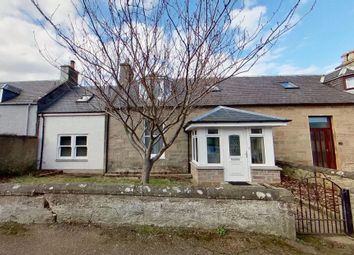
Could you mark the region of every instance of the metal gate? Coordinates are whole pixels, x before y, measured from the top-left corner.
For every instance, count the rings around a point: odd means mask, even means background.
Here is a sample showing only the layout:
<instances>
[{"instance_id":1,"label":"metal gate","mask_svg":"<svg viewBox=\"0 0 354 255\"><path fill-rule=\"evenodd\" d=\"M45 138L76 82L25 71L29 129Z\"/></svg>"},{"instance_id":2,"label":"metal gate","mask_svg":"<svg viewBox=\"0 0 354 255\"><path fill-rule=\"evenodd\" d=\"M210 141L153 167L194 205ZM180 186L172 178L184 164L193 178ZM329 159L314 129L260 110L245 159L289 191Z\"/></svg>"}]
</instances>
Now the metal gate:
<instances>
[{"instance_id":1,"label":"metal gate","mask_svg":"<svg viewBox=\"0 0 354 255\"><path fill-rule=\"evenodd\" d=\"M293 185L291 189L296 201L296 229L298 234L353 234L353 224L349 190L340 187L323 174L319 173L315 173L313 177L303 179L298 181L297 185Z\"/></svg>"}]
</instances>

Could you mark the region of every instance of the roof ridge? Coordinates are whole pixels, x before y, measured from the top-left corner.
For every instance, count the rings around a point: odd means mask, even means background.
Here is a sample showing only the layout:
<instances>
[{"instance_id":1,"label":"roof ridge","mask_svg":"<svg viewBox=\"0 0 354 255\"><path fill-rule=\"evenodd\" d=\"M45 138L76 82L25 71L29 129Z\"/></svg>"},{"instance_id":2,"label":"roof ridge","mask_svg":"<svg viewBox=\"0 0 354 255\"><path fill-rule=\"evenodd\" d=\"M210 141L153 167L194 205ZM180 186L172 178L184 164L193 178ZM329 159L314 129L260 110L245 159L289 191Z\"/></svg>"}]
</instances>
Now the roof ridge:
<instances>
[{"instance_id":1,"label":"roof ridge","mask_svg":"<svg viewBox=\"0 0 354 255\"><path fill-rule=\"evenodd\" d=\"M258 116L266 117L271 118L282 120L288 120L285 118L279 117L272 115L265 114L251 111L244 110L237 108L233 108L225 106L218 106L217 108L219 107L225 109L227 109L233 111L244 113L250 114Z\"/></svg>"}]
</instances>

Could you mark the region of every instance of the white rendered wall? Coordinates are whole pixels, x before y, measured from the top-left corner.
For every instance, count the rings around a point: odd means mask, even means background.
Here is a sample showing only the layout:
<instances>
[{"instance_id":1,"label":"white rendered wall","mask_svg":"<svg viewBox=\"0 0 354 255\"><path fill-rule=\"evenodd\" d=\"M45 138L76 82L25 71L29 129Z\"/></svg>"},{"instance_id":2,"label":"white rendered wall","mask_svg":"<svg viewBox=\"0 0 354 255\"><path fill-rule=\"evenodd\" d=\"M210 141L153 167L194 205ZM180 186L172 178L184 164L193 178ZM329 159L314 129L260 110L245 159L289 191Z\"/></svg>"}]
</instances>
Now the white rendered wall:
<instances>
[{"instance_id":1,"label":"white rendered wall","mask_svg":"<svg viewBox=\"0 0 354 255\"><path fill-rule=\"evenodd\" d=\"M99 173L103 173L105 166L105 117L102 113L101 115L90 115L86 116L80 115L46 115L45 120L43 152L42 165L42 169L54 169L63 170L67 172L84 172L91 173L95 172ZM58 159L58 139L59 135L81 135L87 135L87 145L88 151L86 160L65 159L65 160ZM40 140L42 135L42 126L43 122L41 117ZM40 161L40 150L38 156Z\"/></svg>"},{"instance_id":2,"label":"white rendered wall","mask_svg":"<svg viewBox=\"0 0 354 255\"><path fill-rule=\"evenodd\" d=\"M4 135L5 134L13 135L34 136L36 135L37 111L37 105L0 105L0 134Z\"/></svg>"}]
</instances>

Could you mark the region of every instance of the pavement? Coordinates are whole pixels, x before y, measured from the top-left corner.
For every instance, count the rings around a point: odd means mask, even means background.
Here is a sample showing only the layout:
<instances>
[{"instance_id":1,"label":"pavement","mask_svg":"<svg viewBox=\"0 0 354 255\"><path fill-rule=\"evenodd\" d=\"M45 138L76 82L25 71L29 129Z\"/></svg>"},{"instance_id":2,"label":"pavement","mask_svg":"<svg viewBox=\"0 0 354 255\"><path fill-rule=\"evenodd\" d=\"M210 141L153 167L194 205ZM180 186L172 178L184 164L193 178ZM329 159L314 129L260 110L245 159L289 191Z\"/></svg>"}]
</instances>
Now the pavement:
<instances>
[{"instance_id":1,"label":"pavement","mask_svg":"<svg viewBox=\"0 0 354 255\"><path fill-rule=\"evenodd\" d=\"M81 254L90 255L102 254L106 255L135 254L160 255L164 254L193 255L225 254L286 255L304 254L319 255L354 255L354 242L352 238L344 237L328 237L302 236L296 241L283 239L278 237L236 232L227 230L225 235L219 236L216 230L210 231L190 229L182 229L160 228L146 226L138 227L127 226L115 227L104 227L89 225L56 224L48 225L22 225L14 223L0 224L0 255L7 255L23 254L30 255L63 255L77 255Z\"/></svg>"}]
</instances>

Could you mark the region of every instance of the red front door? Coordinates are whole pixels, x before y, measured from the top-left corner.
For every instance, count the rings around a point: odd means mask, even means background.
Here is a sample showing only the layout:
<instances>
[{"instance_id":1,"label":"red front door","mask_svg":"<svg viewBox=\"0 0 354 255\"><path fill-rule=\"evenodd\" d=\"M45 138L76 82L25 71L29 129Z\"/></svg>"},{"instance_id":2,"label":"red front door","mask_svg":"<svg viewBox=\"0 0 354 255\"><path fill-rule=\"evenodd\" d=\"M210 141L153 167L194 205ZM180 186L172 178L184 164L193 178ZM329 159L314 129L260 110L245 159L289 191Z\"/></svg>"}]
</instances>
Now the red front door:
<instances>
[{"instance_id":1,"label":"red front door","mask_svg":"<svg viewBox=\"0 0 354 255\"><path fill-rule=\"evenodd\" d=\"M317 166L329 168L336 169L336 160L333 139L331 124L331 120L330 117L310 117L309 119L310 125L311 143L313 159L313 165Z\"/></svg>"}]
</instances>

